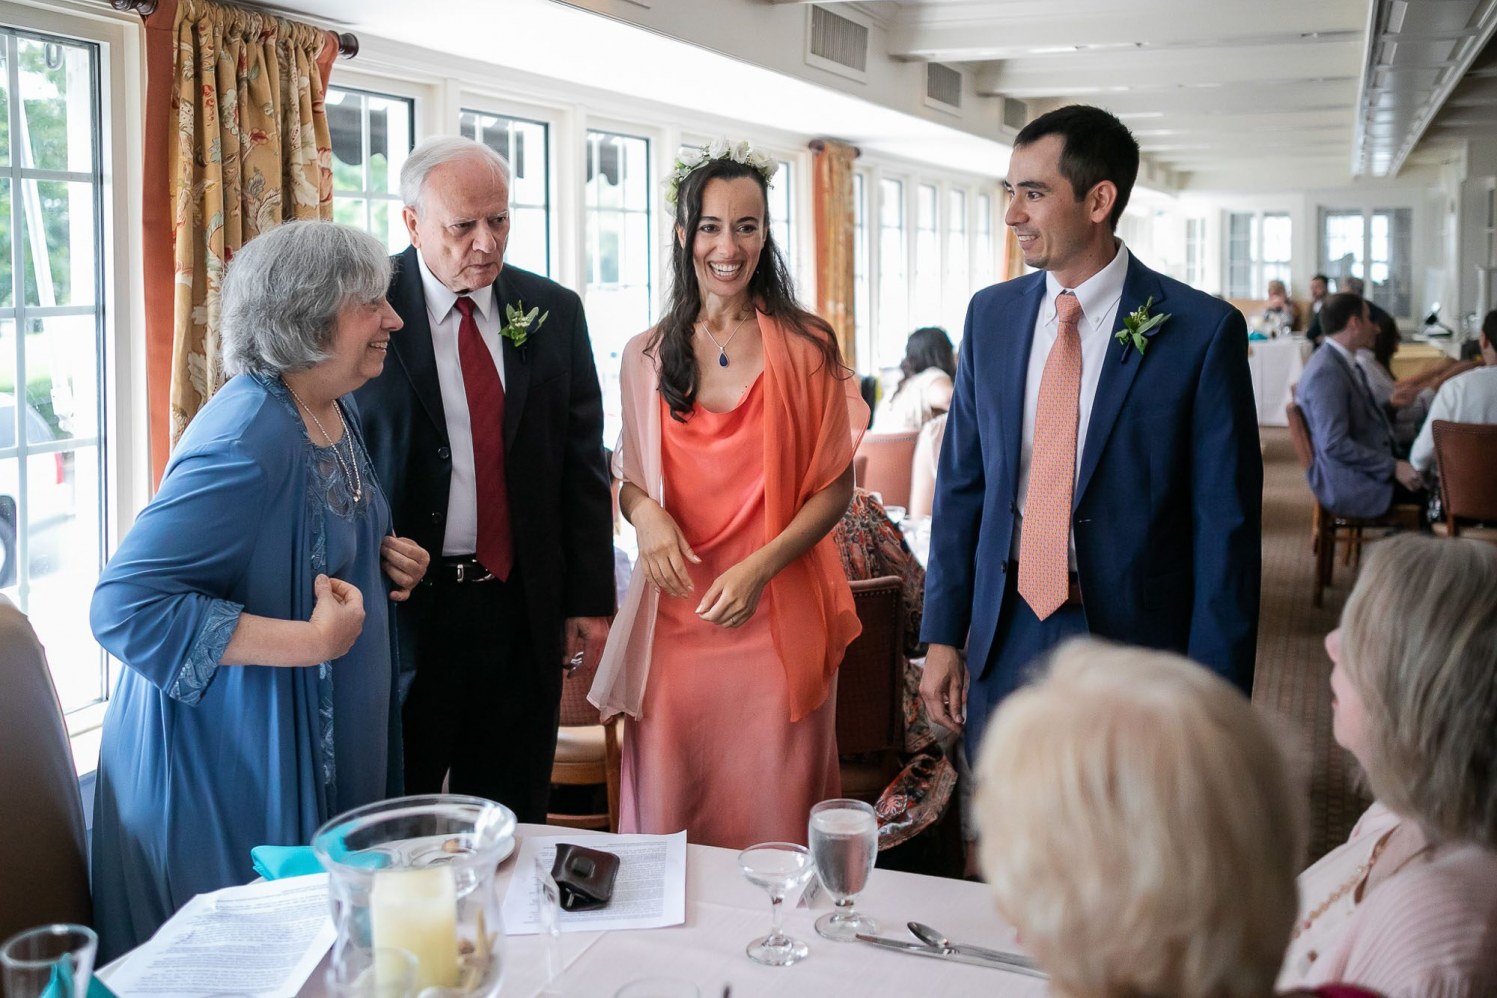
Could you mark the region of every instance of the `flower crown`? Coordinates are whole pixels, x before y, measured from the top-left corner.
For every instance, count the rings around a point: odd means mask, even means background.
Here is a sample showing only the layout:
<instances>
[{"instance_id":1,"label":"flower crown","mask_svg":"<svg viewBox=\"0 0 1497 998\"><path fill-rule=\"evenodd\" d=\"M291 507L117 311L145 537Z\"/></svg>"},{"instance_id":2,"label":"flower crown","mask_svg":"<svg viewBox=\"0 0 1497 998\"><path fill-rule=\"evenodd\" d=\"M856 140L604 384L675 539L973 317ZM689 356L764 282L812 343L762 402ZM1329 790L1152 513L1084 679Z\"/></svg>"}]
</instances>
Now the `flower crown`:
<instances>
[{"instance_id":1,"label":"flower crown","mask_svg":"<svg viewBox=\"0 0 1497 998\"><path fill-rule=\"evenodd\" d=\"M694 148L685 152L677 158L666 184L666 202L674 206L677 202L680 186L691 173L712 160L727 159L751 168L758 172L768 187L778 169L778 162L761 152L752 148L746 140L731 143L725 138L717 138L705 147Z\"/></svg>"}]
</instances>

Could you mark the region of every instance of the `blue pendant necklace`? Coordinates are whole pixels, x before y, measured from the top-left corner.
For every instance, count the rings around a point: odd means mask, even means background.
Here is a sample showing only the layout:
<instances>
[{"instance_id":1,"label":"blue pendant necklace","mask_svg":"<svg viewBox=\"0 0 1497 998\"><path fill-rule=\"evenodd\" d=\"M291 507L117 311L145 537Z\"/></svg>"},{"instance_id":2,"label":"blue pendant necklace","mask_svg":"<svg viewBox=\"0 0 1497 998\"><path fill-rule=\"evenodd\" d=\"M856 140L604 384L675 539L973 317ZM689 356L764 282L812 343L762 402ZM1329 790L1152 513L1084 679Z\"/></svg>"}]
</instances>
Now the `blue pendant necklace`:
<instances>
[{"instance_id":1,"label":"blue pendant necklace","mask_svg":"<svg viewBox=\"0 0 1497 998\"><path fill-rule=\"evenodd\" d=\"M726 367L730 365L726 352L726 348L752 315L752 311L740 321L726 340L720 343L715 339L705 319L700 322L703 331L719 350L718 363L720 367Z\"/></svg>"}]
</instances>

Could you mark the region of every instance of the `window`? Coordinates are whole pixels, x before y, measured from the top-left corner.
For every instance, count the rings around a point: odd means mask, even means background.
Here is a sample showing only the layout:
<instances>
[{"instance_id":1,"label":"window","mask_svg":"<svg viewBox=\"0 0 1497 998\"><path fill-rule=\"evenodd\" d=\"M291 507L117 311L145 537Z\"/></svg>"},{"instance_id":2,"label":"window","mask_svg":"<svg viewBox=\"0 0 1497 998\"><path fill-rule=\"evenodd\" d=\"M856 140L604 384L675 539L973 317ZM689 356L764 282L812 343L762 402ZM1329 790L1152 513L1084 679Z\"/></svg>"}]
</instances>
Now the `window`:
<instances>
[{"instance_id":1,"label":"window","mask_svg":"<svg viewBox=\"0 0 1497 998\"><path fill-rule=\"evenodd\" d=\"M992 199L989 194L984 193L977 196L976 227L972 271L972 287L982 288L996 282L996 267L993 231L993 212ZM960 328L952 331L954 337L960 334Z\"/></svg>"},{"instance_id":2,"label":"window","mask_svg":"<svg viewBox=\"0 0 1497 998\"><path fill-rule=\"evenodd\" d=\"M864 173L853 173L854 228L854 313L857 368L863 371L871 370L873 351L871 335L872 323L872 304L870 286L869 236L867 221L867 186Z\"/></svg>"},{"instance_id":3,"label":"window","mask_svg":"<svg viewBox=\"0 0 1497 998\"><path fill-rule=\"evenodd\" d=\"M585 259L586 307L590 333L604 393L605 441L613 443L621 427L621 405L618 382L619 358L628 339L653 324L652 272L650 224L653 186L649 174L649 139L599 130L588 130L585 149L585 200L586 232Z\"/></svg>"},{"instance_id":4,"label":"window","mask_svg":"<svg viewBox=\"0 0 1497 998\"><path fill-rule=\"evenodd\" d=\"M1185 267L1184 282L1193 287L1200 288L1205 285L1205 220L1201 218L1188 218L1185 224Z\"/></svg>"},{"instance_id":5,"label":"window","mask_svg":"<svg viewBox=\"0 0 1497 998\"><path fill-rule=\"evenodd\" d=\"M781 160L768 191L767 204L770 221L770 232L791 274L796 275L796 249L793 237L793 171L791 162Z\"/></svg>"},{"instance_id":6,"label":"window","mask_svg":"<svg viewBox=\"0 0 1497 998\"><path fill-rule=\"evenodd\" d=\"M914 291L915 306L910 327L933 325L942 321L942 272L938 214L938 189L933 184L920 184L917 188L914 268L915 272Z\"/></svg>"},{"instance_id":7,"label":"window","mask_svg":"<svg viewBox=\"0 0 1497 998\"><path fill-rule=\"evenodd\" d=\"M1322 212L1321 270L1333 280L1337 289L1341 291L1345 277L1363 278L1368 297L1396 317L1412 316L1411 258L1410 254L1412 211L1407 208L1357 210L1326 210Z\"/></svg>"},{"instance_id":8,"label":"window","mask_svg":"<svg viewBox=\"0 0 1497 998\"><path fill-rule=\"evenodd\" d=\"M334 200L334 220L362 229L384 242L391 252L402 251L408 244L408 234L401 217L402 203L399 190L399 173L412 146L413 101L403 98L330 85L325 102L332 147Z\"/></svg>"},{"instance_id":9,"label":"window","mask_svg":"<svg viewBox=\"0 0 1497 998\"><path fill-rule=\"evenodd\" d=\"M103 224L100 62L97 44L0 28L0 286L0 589L28 615L46 648L64 710L72 711L108 696L106 659L92 638L87 616L90 595L103 562L107 459L101 439L104 407Z\"/></svg>"},{"instance_id":10,"label":"window","mask_svg":"<svg viewBox=\"0 0 1497 998\"><path fill-rule=\"evenodd\" d=\"M904 198L904 184L900 179L880 179L879 229L878 320L874 340L874 352L870 360L872 369L897 367L903 358L905 341L910 330L908 321L910 300L907 260L907 241Z\"/></svg>"},{"instance_id":11,"label":"window","mask_svg":"<svg viewBox=\"0 0 1497 998\"><path fill-rule=\"evenodd\" d=\"M956 338L963 326L967 304L971 294L971 263L968 244L967 195L965 191L955 189L948 191L948 209L946 283L943 308L945 314L944 327Z\"/></svg>"},{"instance_id":12,"label":"window","mask_svg":"<svg viewBox=\"0 0 1497 998\"><path fill-rule=\"evenodd\" d=\"M491 147L511 164L512 179L510 192L511 228L505 255L505 262L541 275L550 276L549 125L543 122L464 109L460 116L460 134Z\"/></svg>"},{"instance_id":13,"label":"window","mask_svg":"<svg viewBox=\"0 0 1497 998\"><path fill-rule=\"evenodd\" d=\"M1230 298L1258 298L1266 295L1268 281L1281 279L1292 291L1292 227L1289 215L1285 213L1232 212L1227 215L1226 238L1226 295Z\"/></svg>"}]
</instances>

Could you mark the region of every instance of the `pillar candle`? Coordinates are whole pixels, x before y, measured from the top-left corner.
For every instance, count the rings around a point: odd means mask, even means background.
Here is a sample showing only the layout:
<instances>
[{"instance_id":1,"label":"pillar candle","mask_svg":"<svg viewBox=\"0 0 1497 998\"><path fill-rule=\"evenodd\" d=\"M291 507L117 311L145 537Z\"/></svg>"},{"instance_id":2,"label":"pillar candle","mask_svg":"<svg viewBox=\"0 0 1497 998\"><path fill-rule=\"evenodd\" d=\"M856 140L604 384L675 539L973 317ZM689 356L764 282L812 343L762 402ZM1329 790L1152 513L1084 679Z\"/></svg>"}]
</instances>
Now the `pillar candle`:
<instances>
[{"instance_id":1,"label":"pillar candle","mask_svg":"<svg viewBox=\"0 0 1497 998\"><path fill-rule=\"evenodd\" d=\"M383 870L375 873L370 898L372 946L405 949L417 959L416 990L431 987L455 987L458 982L457 910L455 884L451 869L445 865L412 870Z\"/></svg>"}]
</instances>

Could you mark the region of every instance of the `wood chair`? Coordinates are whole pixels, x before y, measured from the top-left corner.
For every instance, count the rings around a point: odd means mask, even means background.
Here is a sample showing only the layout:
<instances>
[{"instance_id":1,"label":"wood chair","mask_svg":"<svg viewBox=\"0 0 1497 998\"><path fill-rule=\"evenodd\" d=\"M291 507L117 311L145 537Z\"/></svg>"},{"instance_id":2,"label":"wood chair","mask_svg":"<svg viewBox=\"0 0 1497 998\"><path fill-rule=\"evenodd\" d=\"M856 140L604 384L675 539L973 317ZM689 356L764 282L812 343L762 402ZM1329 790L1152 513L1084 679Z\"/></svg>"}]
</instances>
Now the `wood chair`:
<instances>
[{"instance_id":1,"label":"wood chair","mask_svg":"<svg viewBox=\"0 0 1497 998\"><path fill-rule=\"evenodd\" d=\"M551 776L551 784L562 786L604 786L606 790L607 812L578 814L550 811L547 815L547 824L580 829L597 829L616 832L618 828L621 769L621 759L618 714L603 723L599 710L586 699L597 669L595 664L572 671L563 681L556 755Z\"/></svg>"},{"instance_id":2,"label":"wood chair","mask_svg":"<svg viewBox=\"0 0 1497 998\"><path fill-rule=\"evenodd\" d=\"M914 452L919 435L916 431L893 433L868 433L864 435L857 451L857 457L867 457L866 471L860 483L863 488L879 493L883 504L907 507L909 503Z\"/></svg>"},{"instance_id":3,"label":"wood chair","mask_svg":"<svg viewBox=\"0 0 1497 998\"><path fill-rule=\"evenodd\" d=\"M902 611L902 582L897 575L850 582L862 631L847 649L838 672L836 692L836 728L844 796L874 802L899 770L904 737L903 676L904 615Z\"/></svg>"},{"instance_id":4,"label":"wood chair","mask_svg":"<svg viewBox=\"0 0 1497 998\"><path fill-rule=\"evenodd\" d=\"M25 929L53 922L91 924L92 916L84 819L77 776L63 716L42 647L25 616L0 596L0 736L0 853L0 939Z\"/></svg>"},{"instance_id":5,"label":"wood chair","mask_svg":"<svg viewBox=\"0 0 1497 998\"><path fill-rule=\"evenodd\" d=\"M1317 497L1312 519L1313 540L1312 549L1316 562L1312 603L1317 609L1323 605L1323 592L1333 581L1335 549L1338 542L1345 543L1346 564L1359 564L1364 528L1400 528L1417 530L1420 523L1420 507L1412 504L1395 504L1383 516L1366 518L1343 516L1334 513L1322 505ZM1291 401L1286 408L1289 431L1301 465L1307 472L1314 460L1313 442L1302 408Z\"/></svg>"},{"instance_id":6,"label":"wood chair","mask_svg":"<svg viewBox=\"0 0 1497 998\"><path fill-rule=\"evenodd\" d=\"M1437 534L1454 537L1465 536L1497 543L1497 424L1459 423L1436 419L1432 428L1442 507L1446 522L1431 524Z\"/></svg>"}]
</instances>

